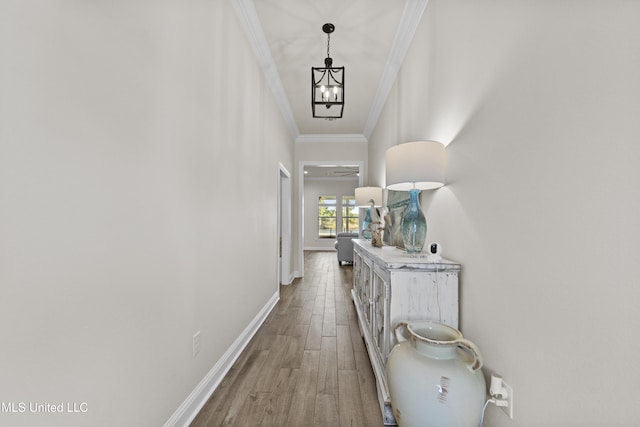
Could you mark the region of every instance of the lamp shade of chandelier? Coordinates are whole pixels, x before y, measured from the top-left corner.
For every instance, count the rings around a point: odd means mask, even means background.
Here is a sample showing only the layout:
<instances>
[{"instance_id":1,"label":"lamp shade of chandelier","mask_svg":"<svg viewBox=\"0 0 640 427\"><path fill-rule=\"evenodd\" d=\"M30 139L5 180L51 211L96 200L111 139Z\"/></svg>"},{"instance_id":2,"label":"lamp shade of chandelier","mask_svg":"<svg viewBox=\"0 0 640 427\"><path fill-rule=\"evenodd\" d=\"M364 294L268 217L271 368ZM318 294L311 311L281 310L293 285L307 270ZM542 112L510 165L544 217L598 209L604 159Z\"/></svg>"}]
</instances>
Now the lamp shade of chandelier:
<instances>
[{"instance_id":1,"label":"lamp shade of chandelier","mask_svg":"<svg viewBox=\"0 0 640 427\"><path fill-rule=\"evenodd\" d=\"M344 106L344 77L345 71L344 67L333 67L333 61L330 55L330 35L335 29L334 25L330 23L325 23L322 28L327 35L327 56L324 61L326 67L312 67L312 112L314 118L323 118L331 120L339 118L342 118Z\"/></svg>"}]
</instances>

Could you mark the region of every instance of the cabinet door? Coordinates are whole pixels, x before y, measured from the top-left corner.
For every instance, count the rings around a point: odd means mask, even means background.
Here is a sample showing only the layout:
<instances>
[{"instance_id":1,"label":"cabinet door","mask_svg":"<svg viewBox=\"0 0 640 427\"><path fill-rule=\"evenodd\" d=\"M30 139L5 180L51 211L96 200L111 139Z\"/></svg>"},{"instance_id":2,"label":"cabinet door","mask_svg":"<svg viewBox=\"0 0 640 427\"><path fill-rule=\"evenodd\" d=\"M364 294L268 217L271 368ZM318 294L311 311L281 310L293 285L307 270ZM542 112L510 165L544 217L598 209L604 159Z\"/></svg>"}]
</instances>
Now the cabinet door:
<instances>
[{"instance_id":1,"label":"cabinet door","mask_svg":"<svg viewBox=\"0 0 640 427\"><path fill-rule=\"evenodd\" d=\"M385 323L385 314L386 300L385 296L386 288L386 284L382 274L374 268L373 281L373 305L372 309L373 313L372 326L372 336L383 361L386 360Z\"/></svg>"},{"instance_id":2,"label":"cabinet door","mask_svg":"<svg viewBox=\"0 0 640 427\"><path fill-rule=\"evenodd\" d=\"M372 295L372 285L371 281L372 269L371 261L366 258L362 258L362 267L361 271L362 277L361 284L362 282L361 297L362 311L363 311L367 325L371 323Z\"/></svg>"},{"instance_id":3,"label":"cabinet door","mask_svg":"<svg viewBox=\"0 0 640 427\"><path fill-rule=\"evenodd\" d=\"M362 266L362 258L358 252L354 252L354 262L353 273L354 271L353 280L353 285L355 292L355 294L359 300L358 302L362 301L361 300L362 288L362 274L361 270Z\"/></svg>"}]
</instances>

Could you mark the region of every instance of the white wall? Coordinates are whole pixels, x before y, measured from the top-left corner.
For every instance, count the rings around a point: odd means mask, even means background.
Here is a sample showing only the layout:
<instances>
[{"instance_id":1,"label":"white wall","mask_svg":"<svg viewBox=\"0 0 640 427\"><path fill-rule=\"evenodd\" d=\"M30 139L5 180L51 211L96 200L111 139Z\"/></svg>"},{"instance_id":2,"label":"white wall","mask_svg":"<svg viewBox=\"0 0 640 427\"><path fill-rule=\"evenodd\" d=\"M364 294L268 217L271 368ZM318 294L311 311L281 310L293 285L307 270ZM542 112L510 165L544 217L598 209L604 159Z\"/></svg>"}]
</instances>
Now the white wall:
<instances>
[{"instance_id":1,"label":"white wall","mask_svg":"<svg viewBox=\"0 0 640 427\"><path fill-rule=\"evenodd\" d=\"M0 323L4 328L0 361L0 403L87 403L86 414L28 413L0 413L0 426L162 426L277 290L277 207L278 161L293 171L293 144L228 1L192 1L78 2L59 0L37 3L7 0L0 7L0 279ZM192 335L200 329L202 335L201 354L192 358Z\"/></svg>"},{"instance_id":2,"label":"white wall","mask_svg":"<svg viewBox=\"0 0 640 427\"><path fill-rule=\"evenodd\" d=\"M637 362L640 343L636 338L640 324L637 262L640 257L640 161L640 44L640 3L631 1L579 1L431 0L369 147L370 182L384 184L384 152L391 144L431 138L448 143L448 186L421 195L429 226L427 239L441 242L445 256L463 264L461 287L461 330L483 350L487 372L496 371L514 388L515 416L511 422L499 409L489 407L484 426L639 426L640 372Z\"/></svg>"},{"instance_id":3,"label":"white wall","mask_svg":"<svg viewBox=\"0 0 640 427\"><path fill-rule=\"evenodd\" d=\"M343 196L354 196L355 192L355 188L359 187L357 178L346 179L322 179L304 178L304 248L307 250L334 250L335 238L318 238L318 196L336 196L339 203L341 202ZM340 205L337 214L341 219L341 214Z\"/></svg>"}]
</instances>

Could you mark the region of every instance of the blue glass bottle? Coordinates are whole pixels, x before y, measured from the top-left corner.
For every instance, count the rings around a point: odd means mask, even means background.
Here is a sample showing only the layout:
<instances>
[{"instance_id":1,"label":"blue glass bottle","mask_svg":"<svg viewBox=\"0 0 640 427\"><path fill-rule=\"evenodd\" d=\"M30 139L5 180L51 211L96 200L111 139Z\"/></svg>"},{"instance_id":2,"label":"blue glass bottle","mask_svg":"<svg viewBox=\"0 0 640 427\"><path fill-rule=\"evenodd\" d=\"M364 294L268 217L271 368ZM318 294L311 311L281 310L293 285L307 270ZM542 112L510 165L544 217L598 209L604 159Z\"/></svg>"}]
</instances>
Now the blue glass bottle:
<instances>
[{"instance_id":1,"label":"blue glass bottle","mask_svg":"<svg viewBox=\"0 0 640 427\"><path fill-rule=\"evenodd\" d=\"M419 199L420 189L409 189L410 201L402 220L402 235L405 248L408 254L417 254L421 252L425 242L427 229L426 219L419 205Z\"/></svg>"},{"instance_id":2,"label":"blue glass bottle","mask_svg":"<svg viewBox=\"0 0 640 427\"><path fill-rule=\"evenodd\" d=\"M362 235L364 239L370 240L372 236L371 237L370 225L372 221L372 219L370 213L370 208L367 208L366 211L365 217L362 226Z\"/></svg>"}]
</instances>

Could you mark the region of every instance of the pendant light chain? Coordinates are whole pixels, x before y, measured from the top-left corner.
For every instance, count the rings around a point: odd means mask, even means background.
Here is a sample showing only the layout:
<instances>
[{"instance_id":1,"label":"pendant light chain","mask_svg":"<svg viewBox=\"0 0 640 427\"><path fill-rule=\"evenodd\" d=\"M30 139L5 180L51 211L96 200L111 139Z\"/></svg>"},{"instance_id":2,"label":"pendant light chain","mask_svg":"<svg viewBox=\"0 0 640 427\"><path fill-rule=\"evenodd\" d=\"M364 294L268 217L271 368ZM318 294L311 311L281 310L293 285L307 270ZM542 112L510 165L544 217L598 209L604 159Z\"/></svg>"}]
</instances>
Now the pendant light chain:
<instances>
[{"instance_id":1,"label":"pendant light chain","mask_svg":"<svg viewBox=\"0 0 640 427\"><path fill-rule=\"evenodd\" d=\"M327 36L327 57L330 57L330 33L328 33Z\"/></svg>"}]
</instances>

